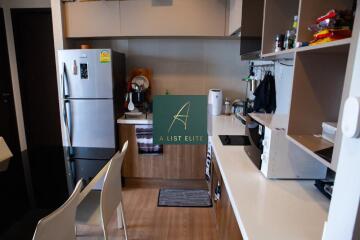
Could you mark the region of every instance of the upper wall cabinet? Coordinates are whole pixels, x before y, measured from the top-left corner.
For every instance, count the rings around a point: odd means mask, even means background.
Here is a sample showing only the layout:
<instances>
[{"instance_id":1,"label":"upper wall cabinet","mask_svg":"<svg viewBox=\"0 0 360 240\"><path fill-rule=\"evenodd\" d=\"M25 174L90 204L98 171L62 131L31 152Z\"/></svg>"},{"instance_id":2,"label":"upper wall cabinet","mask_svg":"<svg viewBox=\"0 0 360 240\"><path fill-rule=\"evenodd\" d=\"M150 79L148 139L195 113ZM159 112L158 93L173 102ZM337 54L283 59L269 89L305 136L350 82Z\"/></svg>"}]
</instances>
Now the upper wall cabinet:
<instances>
[{"instance_id":1,"label":"upper wall cabinet","mask_svg":"<svg viewBox=\"0 0 360 240\"><path fill-rule=\"evenodd\" d=\"M264 0L228 0L227 11L227 29L226 33L231 36L240 33L241 36L250 37L260 37L261 39L262 32L263 18Z\"/></svg>"},{"instance_id":2,"label":"upper wall cabinet","mask_svg":"<svg viewBox=\"0 0 360 240\"><path fill-rule=\"evenodd\" d=\"M64 4L64 9L65 37L93 37L116 36L120 36L120 1L94 1L82 2L76 1L74 2L68 2Z\"/></svg>"},{"instance_id":3,"label":"upper wall cabinet","mask_svg":"<svg viewBox=\"0 0 360 240\"><path fill-rule=\"evenodd\" d=\"M242 10L243 0L229 0L228 3L228 15L229 13L228 22L228 35L231 35L239 31L241 27Z\"/></svg>"},{"instance_id":4,"label":"upper wall cabinet","mask_svg":"<svg viewBox=\"0 0 360 240\"><path fill-rule=\"evenodd\" d=\"M134 0L128 1L91 1L81 2L77 1L64 3L65 21L65 31L66 37L110 37L117 36L121 37L182 36L207 37L214 37L225 36L226 20L226 0Z\"/></svg>"},{"instance_id":5,"label":"upper wall cabinet","mask_svg":"<svg viewBox=\"0 0 360 240\"><path fill-rule=\"evenodd\" d=\"M133 0L131 1L120 1L121 31L122 36L206 36L225 36L226 14L226 0L138 0Z\"/></svg>"}]
</instances>

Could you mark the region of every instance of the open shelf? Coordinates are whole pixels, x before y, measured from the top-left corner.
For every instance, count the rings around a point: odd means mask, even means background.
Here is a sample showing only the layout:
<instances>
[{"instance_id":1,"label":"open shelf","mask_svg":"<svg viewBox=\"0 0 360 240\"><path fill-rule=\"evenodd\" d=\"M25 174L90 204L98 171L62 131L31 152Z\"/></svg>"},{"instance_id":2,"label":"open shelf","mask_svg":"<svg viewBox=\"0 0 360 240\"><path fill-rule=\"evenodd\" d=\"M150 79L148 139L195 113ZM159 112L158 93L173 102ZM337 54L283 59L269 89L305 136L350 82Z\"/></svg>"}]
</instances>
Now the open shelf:
<instances>
[{"instance_id":1,"label":"open shelf","mask_svg":"<svg viewBox=\"0 0 360 240\"><path fill-rule=\"evenodd\" d=\"M333 155L330 163L314 153L314 151L321 150L332 145L324 139L315 137L322 134L322 122L338 122L346 69L349 50L350 39L346 39L339 41L316 46L306 47L296 52L293 84L290 113L289 119L288 134L293 141L317 159L336 172L337 159L336 140L335 141Z\"/></svg>"},{"instance_id":2,"label":"open shelf","mask_svg":"<svg viewBox=\"0 0 360 240\"><path fill-rule=\"evenodd\" d=\"M318 51L323 50L323 51L328 53L331 52L346 52L349 50L349 46L351 42L351 38L345 38L347 39L343 39L331 42L321 44L313 46L308 46L294 49L296 50L296 52L314 51Z\"/></svg>"},{"instance_id":3,"label":"open shelf","mask_svg":"<svg viewBox=\"0 0 360 240\"><path fill-rule=\"evenodd\" d=\"M275 46L275 38L277 34L285 34L287 30L291 29L293 24L294 16L298 15L299 9L299 0L266 0L265 3L263 30L262 51L262 55L270 54L274 52Z\"/></svg>"},{"instance_id":4,"label":"open shelf","mask_svg":"<svg viewBox=\"0 0 360 240\"><path fill-rule=\"evenodd\" d=\"M262 55L262 58L269 59L293 59L296 52L316 51L319 52L321 51L326 52L344 52L348 51L350 43L351 43L351 38L345 38L347 39L343 39L318 45L314 46L308 46L304 47L285 50L278 52L271 53L265 54Z\"/></svg>"},{"instance_id":5,"label":"open shelf","mask_svg":"<svg viewBox=\"0 0 360 240\"><path fill-rule=\"evenodd\" d=\"M327 167L330 168L332 164L314 152L325 149L334 146L334 144L324 139L320 136L308 135L288 135L288 139L309 154L319 161Z\"/></svg>"},{"instance_id":6,"label":"open shelf","mask_svg":"<svg viewBox=\"0 0 360 240\"><path fill-rule=\"evenodd\" d=\"M296 52L310 51L324 49L342 45L349 45L351 41L351 38L336 41L314 46L310 46L274 52L275 48L275 38L277 34L284 34L292 28L294 15L298 15L298 25L296 37L296 42L310 42L313 38L314 33L308 30L309 26L315 23L317 18L325 14L332 9L341 10L352 10L354 2L354 0L293 0L266 0L265 3L263 29L263 33L261 57L267 59L293 59Z\"/></svg>"},{"instance_id":7,"label":"open shelf","mask_svg":"<svg viewBox=\"0 0 360 240\"><path fill-rule=\"evenodd\" d=\"M325 15L330 9L343 10L347 9L351 10L353 6L353 0L325 0L327 1L321 0L302 0L301 3L299 17L299 25L298 32L297 41L302 42L310 42L313 38L313 32L309 31L308 28L311 24L314 24L316 19L321 16Z\"/></svg>"},{"instance_id":8,"label":"open shelf","mask_svg":"<svg viewBox=\"0 0 360 240\"><path fill-rule=\"evenodd\" d=\"M266 54L262 54L261 57L267 59L293 59L295 55L294 54L296 49L288 49L290 50L285 50L277 52L268 53Z\"/></svg>"}]
</instances>

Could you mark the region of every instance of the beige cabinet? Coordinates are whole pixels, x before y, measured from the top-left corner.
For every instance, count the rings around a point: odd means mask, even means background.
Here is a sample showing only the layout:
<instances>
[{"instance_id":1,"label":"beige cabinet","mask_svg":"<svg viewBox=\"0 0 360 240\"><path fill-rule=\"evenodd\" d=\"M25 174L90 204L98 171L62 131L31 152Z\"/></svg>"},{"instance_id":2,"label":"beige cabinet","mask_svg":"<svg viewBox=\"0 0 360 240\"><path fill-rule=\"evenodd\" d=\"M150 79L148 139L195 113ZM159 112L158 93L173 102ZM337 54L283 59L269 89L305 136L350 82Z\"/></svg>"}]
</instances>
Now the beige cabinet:
<instances>
[{"instance_id":1,"label":"beige cabinet","mask_svg":"<svg viewBox=\"0 0 360 240\"><path fill-rule=\"evenodd\" d=\"M120 1L96 1L82 2L76 1L74 2L70 2L64 3L64 14L65 36L68 37L99 37L120 36Z\"/></svg>"},{"instance_id":2,"label":"beige cabinet","mask_svg":"<svg viewBox=\"0 0 360 240\"><path fill-rule=\"evenodd\" d=\"M119 36L123 37L162 36L183 36L206 37L214 37L225 36L226 18L226 0L132 0L130 1L89 1L83 2L77 1L64 3L65 33L65 37L113 37Z\"/></svg>"},{"instance_id":3,"label":"beige cabinet","mask_svg":"<svg viewBox=\"0 0 360 240\"><path fill-rule=\"evenodd\" d=\"M124 178L138 178L172 180L203 180L204 178L205 167L204 160L206 156L205 145L163 145L163 154L139 154L136 138L135 125L121 124L119 126L120 146L126 141L129 141L129 145L122 169Z\"/></svg>"},{"instance_id":4,"label":"beige cabinet","mask_svg":"<svg viewBox=\"0 0 360 240\"><path fill-rule=\"evenodd\" d=\"M166 0L135 0L131 1L120 1L121 33L124 36L225 36L226 10L226 0Z\"/></svg>"},{"instance_id":5,"label":"beige cabinet","mask_svg":"<svg viewBox=\"0 0 360 240\"><path fill-rule=\"evenodd\" d=\"M228 0L228 35L231 35L238 31L241 27L242 13L243 0Z\"/></svg>"}]
</instances>

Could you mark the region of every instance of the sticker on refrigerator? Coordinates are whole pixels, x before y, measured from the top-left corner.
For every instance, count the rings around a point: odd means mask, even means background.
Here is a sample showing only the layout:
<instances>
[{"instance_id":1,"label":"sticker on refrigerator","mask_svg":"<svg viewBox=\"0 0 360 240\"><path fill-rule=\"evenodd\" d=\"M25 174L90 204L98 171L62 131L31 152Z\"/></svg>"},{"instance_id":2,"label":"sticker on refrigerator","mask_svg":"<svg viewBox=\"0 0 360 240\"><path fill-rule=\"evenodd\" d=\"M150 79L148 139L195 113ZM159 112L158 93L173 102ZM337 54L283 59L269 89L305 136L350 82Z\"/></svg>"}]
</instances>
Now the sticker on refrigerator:
<instances>
[{"instance_id":1,"label":"sticker on refrigerator","mask_svg":"<svg viewBox=\"0 0 360 240\"><path fill-rule=\"evenodd\" d=\"M111 57L110 50L101 50L100 55L100 63L107 63L111 62Z\"/></svg>"},{"instance_id":2,"label":"sticker on refrigerator","mask_svg":"<svg viewBox=\"0 0 360 240\"><path fill-rule=\"evenodd\" d=\"M86 63L80 63L80 78L83 79L88 79L88 64Z\"/></svg>"}]
</instances>

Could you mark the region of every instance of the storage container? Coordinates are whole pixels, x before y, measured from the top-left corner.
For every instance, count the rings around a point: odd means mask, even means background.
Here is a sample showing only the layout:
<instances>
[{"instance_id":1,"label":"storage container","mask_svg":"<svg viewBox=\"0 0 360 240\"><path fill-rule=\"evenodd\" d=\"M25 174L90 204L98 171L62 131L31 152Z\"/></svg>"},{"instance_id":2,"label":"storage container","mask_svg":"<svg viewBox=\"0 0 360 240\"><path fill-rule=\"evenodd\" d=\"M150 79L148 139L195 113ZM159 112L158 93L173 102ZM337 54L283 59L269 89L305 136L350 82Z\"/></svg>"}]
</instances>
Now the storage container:
<instances>
[{"instance_id":1,"label":"storage container","mask_svg":"<svg viewBox=\"0 0 360 240\"><path fill-rule=\"evenodd\" d=\"M327 140L333 143L335 142L335 139L337 127L337 122L323 122L322 125L322 137Z\"/></svg>"}]
</instances>

